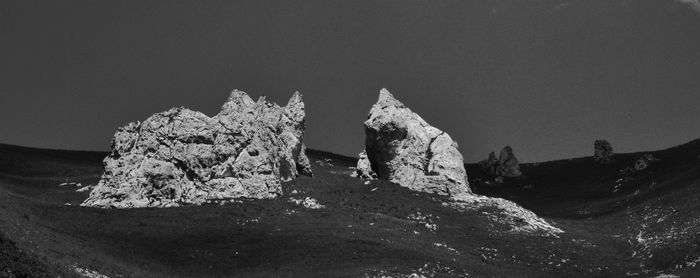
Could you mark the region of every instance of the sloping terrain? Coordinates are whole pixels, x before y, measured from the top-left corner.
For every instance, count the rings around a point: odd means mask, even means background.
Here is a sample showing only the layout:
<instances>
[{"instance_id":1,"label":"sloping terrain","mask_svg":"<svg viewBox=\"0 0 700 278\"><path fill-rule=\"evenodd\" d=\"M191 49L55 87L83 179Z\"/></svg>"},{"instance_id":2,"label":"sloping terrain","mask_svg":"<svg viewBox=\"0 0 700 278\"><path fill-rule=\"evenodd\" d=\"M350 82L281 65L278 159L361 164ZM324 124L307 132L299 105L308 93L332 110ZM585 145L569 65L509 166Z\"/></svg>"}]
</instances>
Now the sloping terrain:
<instances>
[{"instance_id":1,"label":"sloping terrain","mask_svg":"<svg viewBox=\"0 0 700 278\"><path fill-rule=\"evenodd\" d=\"M700 141L652 154L659 160L638 173L626 170L637 154L617 155L615 164L599 167L588 158L522 165L525 177L496 184L488 181L477 165L468 165L467 170L475 193L510 199L537 213L565 232L557 235L520 231L494 217L497 213L488 209L459 210L443 205L447 199L417 192L383 181L366 181L350 177L354 159L317 151L309 151L314 178L303 177L283 184L283 197L271 200L244 200L176 208L110 209L87 208L77 206L89 195L86 186L97 184L106 153L41 150L0 144L0 245L0 277L42 276L111 277L375 277L379 276L404 277L414 274L430 277L575 277L580 276L617 277L654 277L663 275L698 276L700 217L698 184L700 180Z\"/></svg>"}]
</instances>

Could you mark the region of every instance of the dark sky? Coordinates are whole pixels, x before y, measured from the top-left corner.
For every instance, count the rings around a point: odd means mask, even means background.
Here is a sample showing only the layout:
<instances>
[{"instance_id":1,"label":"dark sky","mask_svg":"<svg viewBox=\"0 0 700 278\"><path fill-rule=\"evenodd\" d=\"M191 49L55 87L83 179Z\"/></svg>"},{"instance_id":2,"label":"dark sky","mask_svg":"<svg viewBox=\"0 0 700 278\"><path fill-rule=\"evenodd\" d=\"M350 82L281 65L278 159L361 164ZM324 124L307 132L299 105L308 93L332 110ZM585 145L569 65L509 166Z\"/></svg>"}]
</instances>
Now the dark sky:
<instances>
[{"instance_id":1,"label":"dark sky","mask_svg":"<svg viewBox=\"0 0 700 278\"><path fill-rule=\"evenodd\" d=\"M247 91L254 99L262 95L283 105L296 89L303 93L307 107L307 146L353 156L364 147L363 121L383 86L433 125L448 132L458 142L466 161L474 162L510 143L521 161L539 161L592 154L594 139L607 138L619 152L665 148L700 137L700 13L692 8L693 0L587 0L395 1L288 1L4 1L0 2L0 142L30 146L67 149L107 150L115 128L174 106L184 106L214 116L233 88Z\"/></svg>"}]
</instances>

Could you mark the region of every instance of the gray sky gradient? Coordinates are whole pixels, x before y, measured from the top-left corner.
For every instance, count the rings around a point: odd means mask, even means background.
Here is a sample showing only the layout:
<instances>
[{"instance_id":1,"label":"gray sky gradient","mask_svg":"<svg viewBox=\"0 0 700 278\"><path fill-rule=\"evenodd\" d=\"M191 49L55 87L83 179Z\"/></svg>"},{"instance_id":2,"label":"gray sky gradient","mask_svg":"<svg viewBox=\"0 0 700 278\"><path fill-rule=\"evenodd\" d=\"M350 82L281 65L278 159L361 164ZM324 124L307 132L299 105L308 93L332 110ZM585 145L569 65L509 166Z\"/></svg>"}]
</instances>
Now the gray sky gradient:
<instances>
[{"instance_id":1,"label":"gray sky gradient","mask_svg":"<svg viewBox=\"0 0 700 278\"><path fill-rule=\"evenodd\" d=\"M35 1L1 1L0 7L0 142L47 148L107 150L115 128L174 106L183 106L214 115L234 88L284 104L296 89L302 91L308 110L306 143L313 148L354 156L364 147L363 122L381 87L385 87L429 123L448 132L458 142L467 162L475 162L509 143L522 161L540 161L592 154L594 139L606 138L621 152L666 148L700 137L700 15L686 1L632 0L554 0L342 1Z\"/></svg>"}]
</instances>

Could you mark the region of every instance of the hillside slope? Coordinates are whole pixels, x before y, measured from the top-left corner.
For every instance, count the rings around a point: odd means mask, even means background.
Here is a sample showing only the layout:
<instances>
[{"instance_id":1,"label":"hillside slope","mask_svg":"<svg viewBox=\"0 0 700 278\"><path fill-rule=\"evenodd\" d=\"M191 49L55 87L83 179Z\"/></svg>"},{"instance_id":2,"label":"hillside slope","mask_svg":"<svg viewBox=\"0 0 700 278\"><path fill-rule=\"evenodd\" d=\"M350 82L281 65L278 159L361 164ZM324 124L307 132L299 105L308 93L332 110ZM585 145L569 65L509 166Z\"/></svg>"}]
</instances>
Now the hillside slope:
<instances>
[{"instance_id":1,"label":"hillside slope","mask_svg":"<svg viewBox=\"0 0 700 278\"><path fill-rule=\"evenodd\" d=\"M557 235L521 232L493 217L498 213L489 209L457 210L443 205L447 200L381 181L367 182L349 177L355 159L318 151L309 151L314 178L303 177L283 185L284 197L272 200L243 200L199 206L159 209L104 210L77 206L89 195L83 187L96 184L102 169L102 153L42 150L0 144L0 228L3 244L11 244L15 249L3 249L0 259L0 277L29 273L39 277L98 275L113 277L374 277L379 276L406 277L414 273L428 277L569 277L586 276L613 277L652 277L669 274L692 277L700 274L695 266L700 260L700 210L698 206L700 174L700 141L653 153L659 160L643 171L631 173L623 171L635 158L636 154L618 155L614 164L604 168L596 166L587 158L523 165L522 170L527 177L497 185L485 183L486 177L475 164L467 167L474 191L481 194L511 199L545 217L548 222L565 231Z\"/></svg>"}]
</instances>

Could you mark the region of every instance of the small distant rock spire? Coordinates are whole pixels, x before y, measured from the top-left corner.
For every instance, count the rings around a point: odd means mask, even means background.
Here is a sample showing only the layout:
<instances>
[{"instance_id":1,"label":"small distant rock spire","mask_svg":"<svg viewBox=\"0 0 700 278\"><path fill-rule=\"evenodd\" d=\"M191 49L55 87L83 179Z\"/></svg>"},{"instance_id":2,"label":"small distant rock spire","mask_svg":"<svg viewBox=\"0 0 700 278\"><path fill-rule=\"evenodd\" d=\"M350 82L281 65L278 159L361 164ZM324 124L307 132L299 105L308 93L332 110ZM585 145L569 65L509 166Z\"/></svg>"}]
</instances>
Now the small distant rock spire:
<instances>
[{"instance_id":1,"label":"small distant rock spire","mask_svg":"<svg viewBox=\"0 0 700 278\"><path fill-rule=\"evenodd\" d=\"M596 140L594 143L594 158L593 156L594 161L600 164L608 164L613 162L613 158L614 154L613 149L611 145L608 141L604 140Z\"/></svg>"},{"instance_id":2,"label":"small distant rock spire","mask_svg":"<svg viewBox=\"0 0 700 278\"><path fill-rule=\"evenodd\" d=\"M287 104L287 107L292 106L296 106L296 105L301 103L303 106L303 101L301 93L299 91L295 91L292 96L289 100Z\"/></svg>"},{"instance_id":3,"label":"small distant rock spire","mask_svg":"<svg viewBox=\"0 0 700 278\"><path fill-rule=\"evenodd\" d=\"M519 162L517 158L514 154L513 150L511 146L505 146L502 150L500 154L497 171L497 176L508 177L519 177L523 174L520 170Z\"/></svg>"},{"instance_id":4,"label":"small distant rock spire","mask_svg":"<svg viewBox=\"0 0 700 278\"><path fill-rule=\"evenodd\" d=\"M490 152L488 158L485 160L480 162L480 164L485 171L491 176L496 176L496 172L499 164L499 160L497 156L496 157L495 152Z\"/></svg>"},{"instance_id":5,"label":"small distant rock spire","mask_svg":"<svg viewBox=\"0 0 700 278\"><path fill-rule=\"evenodd\" d=\"M502 182L504 177L519 177L523 175L520 169L519 162L517 158L514 154L513 150L511 146L506 146L501 150L499 158L494 152L490 152L488 159L479 163L485 171L492 177L497 181Z\"/></svg>"}]
</instances>

